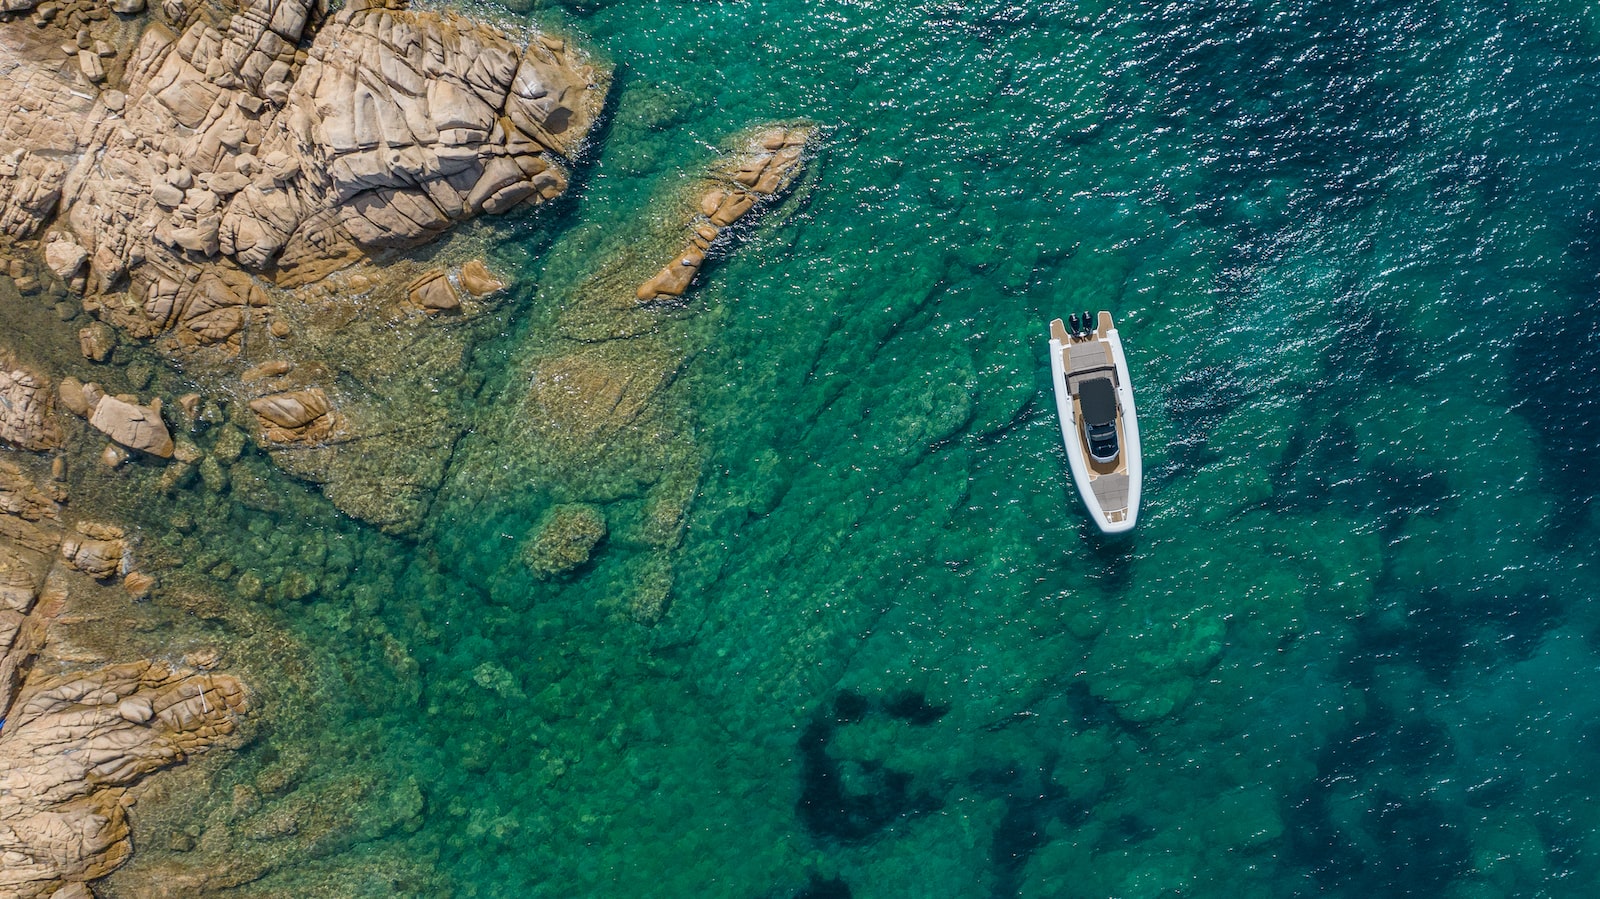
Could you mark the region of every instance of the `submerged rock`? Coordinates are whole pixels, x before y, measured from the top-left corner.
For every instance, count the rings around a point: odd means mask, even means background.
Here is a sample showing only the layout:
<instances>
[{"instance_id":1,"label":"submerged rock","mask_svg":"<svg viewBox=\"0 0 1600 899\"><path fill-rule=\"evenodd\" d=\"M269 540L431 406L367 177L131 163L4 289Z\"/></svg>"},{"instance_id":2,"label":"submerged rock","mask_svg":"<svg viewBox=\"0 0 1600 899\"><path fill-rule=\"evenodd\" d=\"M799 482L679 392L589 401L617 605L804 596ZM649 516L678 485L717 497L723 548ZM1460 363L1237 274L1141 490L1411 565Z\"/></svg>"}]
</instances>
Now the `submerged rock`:
<instances>
[{"instance_id":1,"label":"submerged rock","mask_svg":"<svg viewBox=\"0 0 1600 899\"><path fill-rule=\"evenodd\" d=\"M463 289L474 297L481 297L505 289L507 284L491 272L482 260L475 259L463 264L460 274L460 282Z\"/></svg>"},{"instance_id":2,"label":"submerged rock","mask_svg":"<svg viewBox=\"0 0 1600 899\"><path fill-rule=\"evenodd\" d=\"M471 515L491 518L538 493L586 504L607 504L604 519L595 509L586 528L579 517L563 523L556 511L522 545L522 561L541 579L576 570L591 558L603 532L616 535L638 559L621 558L604 573L619 585L606 603L621 616L648 626L660 622L675 602L675 564L705 462L679 376L691 351L685 311L672 300L689 288L706 261L739 246L725 223L753 226L760 210L776 210L800 182L815 126L785 123L761 127L738 137L702 176L683 179L655 202L648 224L629 234L629 240L556 304L561 309L550 336L512 379L497 421L479 421L453 457L453 476L434 507L472 509ZM666 272L656 271L663 260L673 260Z\"/></svg>"},{"instance_id":3,"label":"submerged rock","mask_svg":"<svg viewBox=\"0 0 1600 899\"><path fill-rule=\"evenodd\" d=\"M566 574L588 562L595 548L608 533L604 514L596 507L582 503L555 506L545 516L532 536L524 543L521 554L524 561L537 577L547 579Z\"/></svg>"},{"instance_id":4,"label":"submerged rock","mask_svg":"<svg viewBox=\"0 0 1600 899\"><path fill-rule=\"evenodd\" d=\"M424 311L435 312L454 310L460 307L460 300L445 271L436 268L424 274L413 281L408 287L408 295L411 303Z\"/></svg>"},{"instance_id":5,"label":"submerged rock","mask_svg":"<svg viewBox=\"0 0 1600 899\"><path fill-rule=\"evenodd\" d=\"M117 343L115 332L107 325L101 322L95 322L79 330L80 350L86 358L94 362L106 362L110 357Z\"/></svg>"},{"instance_id":6,"label":"submerged rock","mask_svg":"<svg viewBox=\"0 0 1600 899\"><path fill-rule=\"evenodd\" d=\"M63 405L71 412L80 417L87 418L92 407L86 392L86 385L77 378L69 376L62 379L58 389L58 394Z\"/></svg>"}]
</instances>

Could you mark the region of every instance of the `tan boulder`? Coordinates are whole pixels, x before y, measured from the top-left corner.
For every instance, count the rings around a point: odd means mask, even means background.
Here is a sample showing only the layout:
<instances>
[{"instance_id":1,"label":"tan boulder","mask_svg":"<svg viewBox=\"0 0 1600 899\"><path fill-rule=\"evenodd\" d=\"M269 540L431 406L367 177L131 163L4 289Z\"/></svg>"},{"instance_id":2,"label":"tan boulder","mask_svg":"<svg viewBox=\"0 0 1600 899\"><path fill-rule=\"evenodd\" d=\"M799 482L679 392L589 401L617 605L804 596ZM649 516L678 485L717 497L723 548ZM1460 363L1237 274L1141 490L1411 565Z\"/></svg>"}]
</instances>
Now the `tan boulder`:
<instances>
[{"instance_id":1,"label":"tan boulder","mask_svg":"<svg viewBox=\"0 0 1600 899\"><path fill-rule=\"evenodd\" d=\"M99 580L109 579L122 573L127 549L125 541L125 534L120 528L96 523L80 523L77 533L64 536L60 548L61 556L69 565Z\"/></svg>"},{"instance_id":2,"label":"tan boulder","mask_svg":"<svg viewBox=\"0 0 1600 899\"><path fill-rule=\"evenodd\" d=\"M87 417L92 407L85 393L85 386L77 377L68 376L62 380L58 388L58 393L62 403L72 413L81 417Z\"/></svg>"},{"instance_id":3,"label":"tan boulder","mask_svg":"<svg viewBox=\"0 0 1600 899\"><path fill-rule=\"evenodd\" d=\"M433 312L454 310L460 307L460 300L445 271L436 269L425 273L414 280L408 286L408 296L412 304L426 311Z\"/></svg>"},{"instance_id":4,"label":"tan boulder","mask_svg":"<svg viewBox=\"0 0 1600 899\"><path fill-rule=\"evenodd\" d=\"M155 579L150 575L136 571L130 571L123 577L123 588L132 596L137 598L147 596L154 587Z\"/></svg>"},{"instance_id":5,"label":"tan boulder","mask_svg":"<svg viewBox=\"0 0 1600 899\"><path fill-rule=\"evenodd\" d=\"M721 227L729 225L741 218L753 207L757 200L755 195L746 191L737 191L724 194L718 206L710 216L710 221L715 225Z\"/></svg>"},{"instance_id":6,"label":"tan boulder","mask_svg":"<svg viewBox=\"0 0 1600 899\"><path fill-rule=\"evenodd\" d=\"M508 285L493 274L482 260L474 259L463 265L460 274L460 282L463 289L473 297L481 297L505 289Z\"/></svg>"},{"instance_id":7,"label":"tan boulder","mask_svg":"<svg viewBox=\"0 0 1600 899\"><path fill-rule=\"evenodd\" d=\"M106 72L101 58L91 50L85 49L79 51L78 58L79 70L86 79L92 83L97 84L104 81L106 77Z\"/></svg>"},{"instance_id":8,"label":"tan boulder","mask_svg":"<svg viewBox=\"0 0 1600 899\"><path fill-rule=\"evenodd\" d=\"M318 387L259 397L248 404L256 416L264 441L271 443L317 442L325 439L335 431L340 420L325 392Z\"/></svg>"},{"instance_id":9,"label":"tan boulder","mask_svg":"<svg viewBox=\"0 0 1600 899\"><path fill-rule=\"evenodd\" d=\"M688 247L680 256L637 289L636 295L639 300L648 300L679 297L685 292L705 260L705 253L697 247Z\"/></svg>"},{"instance_id":10,"label":"tan boulder","mask_svg":"<svg viewBox=\"0 0 1600 899\"><path fill-rule=\"evenodd\" d=\"M246 383L281 376L293 371L294 363L284 360L271 360L248 368L241 375L241 380Z\"/></svg>"},{"instance_id":11,"label":"tan boulder","mask_svg":"<svg viewBox=\"0 0 1600 899\"><path fill-rule=\"evenodd\" d=\"M99 456L99 461L108 468L118 469L131 459L131 454L127 449L112 442L106 446Z\"/></svg>"},{"instance_id":12,"label":"tan boulder","mask_svg":"<svg viewBox=\"0 0 1600 899\"><path fill-rule=\"evenodd\" d=\"M103 322L95 322L79 330L80 348L84 356L93 362L105 362L109 358L117 343L116 335L113 329Z\"/></svg>"},{"instance_id":13,"label":"tan boulder","mask_svg":"<svg viewBox=\"0 0 1600 899\"><path fill-rule=\"evenodd\" d=\"M122 446L144 452L162 458L169 458L173 455L174 444L169 431L161 418L158 406L145 406L110 396L102 396L94 407L88 423Z\"/></svg>"},{"instance_id":14,"label":"tan boulder","mask_svg":"<svg viewBox=\"0 0 1600 899\"><path fill-rule=\"evenodd\" d=\"M88 253L84 248L69 238L58 235L46 243L44 250L44 259L47 267L64 281L69 281L81 271L88 258Z\"/></svg>"}]
</instances>

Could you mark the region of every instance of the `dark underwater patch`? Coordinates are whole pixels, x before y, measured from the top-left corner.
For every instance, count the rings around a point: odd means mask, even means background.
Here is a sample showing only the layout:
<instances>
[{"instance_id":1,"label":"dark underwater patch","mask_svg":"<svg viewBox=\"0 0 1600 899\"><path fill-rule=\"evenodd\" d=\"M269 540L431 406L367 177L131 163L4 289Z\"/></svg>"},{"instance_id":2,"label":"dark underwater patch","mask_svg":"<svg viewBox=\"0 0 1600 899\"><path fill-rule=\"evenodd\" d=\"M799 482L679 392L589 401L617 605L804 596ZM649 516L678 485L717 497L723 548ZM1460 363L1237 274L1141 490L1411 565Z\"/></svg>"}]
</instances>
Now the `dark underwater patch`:
<instances>
[{"instance_id":1,"label":"dark underwater patch","mask_svg":"<svg viewBox=\"0 0 1600 899\"><path fill-rule=\"evenodd\" d=\"M808 885L793 895L793 899L852 899L852 892L847 883L839 878L820 879L813 875Z\"/></svg>"},{"instance_id":2,"label":"dark underwater patch","mask_svg":"<svg viewBox=\"0 0 1600 899\"><path fill-rule=\"evenodd\" d=\"M1469 638L1464 616L1450 605L1450 596L1444 591L1434 589L1420 596L1401 596L1380 593L1372 612L1355 622L1357 639L1348 652L1342 666L1347 677L1355 684L1370 684L1377 666L1387 664L1402 664L1418 668L1434 683L1441 686L1450 684L1467 655Z\"/></svg>"},{"instance_id":3,"label":"dark underwater patch","mask_svg":"<svg viewBox=\"0 0 1600 899\"><path fill-rule=\"evenodd\" d=\"M841 691L834 701L834 719L839 724L855 723L863 719L869 709L869 704L867 699L859 694L849 691Z\"/></svg>"},{"instance_id":4,"label":"dark underwater patch","mask_svg":"<svg viewBox=\"0 0 1600 899\"><path fill-rule=\"evenodd\" d=\"M835 714L817 714L803 732L799 746L802 762L802 790L796 813L812 836L844 842L854 842L868 839L899 819L927 814L942 807L942 801L926 791L913 791L911 773L893 769L875 759L835 759L829 750L834 735L842 725Z\"/></svg>"},{"instance_id":5,"label":"dark underwater patch","mask_svg":"<svg viewBox=\"0 0 1600 899\"><path fill-rule=\"evenodd\" d=\"M949 704L934 704L929 702L923 693L911 691L903 691L889 698L884 705L884 712L915 726L926 726L938 722L951 708Z\"/></svg>"},{"instance_id":6,"label":"dark underwater patch","mask_svg":"<svg viewBox=\"0 0 1600 899\"><path fill-rule=\"evenodd\" d=\"M1322 750L1318 762L1319 777L1333 779L1343 779L1376 769L1416 775L1432 765L1444 765L1454 761L1455 749L1448 731L1440 725L1419 716L1401 716L1380 705L1376 710L1337 733Z\"/></svg>"},{"instance_id":7,"label":"dark underwater patch","mask_svg":"<svg viewBox=\"0 0 1600 899\"><path fill-rule=\"evenodd\" d=\"M1470 870L1470 841L1458 810L1426 794L1436 772L1453 770L1458 753L1448 728L1421 715L1404 713L1379 703L1366 715L1334 734L1317 754L1317 776L1294 796L1285 819L1290 840L1290 861L1307 872L1317 889L1296 891L1296 895L1320 895L1330 892L1379 896L1437 896L1447 894L1450 883Z\"/></svg>"},{"instance_id":8,"label":"dark underwater patch","mask_svg":"<svg viewBox=\"0 0 1600 899\"><path fill-rule=\"evenodd\" d=\"M991 858L998 878L994 892L995 897L1018 896L1026 864L1034 852L1046 843L1046 828L1056 820L1072 825L1079 824L1088 817L1088 807L1071 799L1063 788L1047 779L1043 779L1036 787L1025 783L1006 796L1005 813L994 834L991 846Z\"/></svg>"},{"instance_id":9,"label":"dark underwater patch","mask_svg":"<svg viewBox=\"0 0 1600 899\"><path fill-rule=\"evenodd\" d=\"M1166 411L1176 435L1168 449L1169 460L1160 472L1154 473L1152 482L1163 483L1182 471L1191 471L1223 457L1223 453L1209 446L1210 437L1215 428L1247 400L1245 392L1234 389L1241 381L1234 366L1208 365L1183 372L1166 392Z\"/></svg>"},{"instance_id":10,"label":"dark underwater patch","mask_svg":"<svg viewBox=\"0 0 1600 899\"><path fill-rule=\"evenodd\" d=\"M1528 590L1512 594L1489 592L1462 597L1437 587L1416 595L1396 594L1381 589L1373 612L1355 621L1357 639L1340 666L1351 683L1369 684L1378 665L1405 664L1419 669L1438 686L1450 686L1462 670L1485 670L1497 665L1531 659L1548 633L1566 622L1566 609L1558 599L1547 592Z\"/></svg>"},{"instance_id":11,"label":"dark underwater patch","mask_svg":"<svg viewBox=\"0 0 1600 899\"><path fill-rule=\"evenodd\" d=\"M1336 892L1347 895L1436 897L1448 894L1451 884L1470 870L1470 846L1463 823L1450 819L1443 804L1430 799L1407 796L1385 788L1364 789L1346 780L1341 783L1322 777L1293 804L1286 818L1291 847L1289 862L1302 866L1312 883L1311 888L1296 890L1294 895L1313 896Z\"/></svg>"},{"instance_id":12,"label":"dark underwater patch","mask_svg":"<svg viewBox=\"0 0 1600 899\"><path fill-rule=\"evenodd\" d=\"M1592 299L1568 315L1546 315L1525 324L1514 338L1511 382L1515 408L1533 427L1539 440L1536 449L1544 464L1539 470L1543 485L1562 499L1550 533L1558 539L1571 534L1574 524L1582 520L1600 485L1600 385L1600 299Z\"/></svg>"}]
</instances>

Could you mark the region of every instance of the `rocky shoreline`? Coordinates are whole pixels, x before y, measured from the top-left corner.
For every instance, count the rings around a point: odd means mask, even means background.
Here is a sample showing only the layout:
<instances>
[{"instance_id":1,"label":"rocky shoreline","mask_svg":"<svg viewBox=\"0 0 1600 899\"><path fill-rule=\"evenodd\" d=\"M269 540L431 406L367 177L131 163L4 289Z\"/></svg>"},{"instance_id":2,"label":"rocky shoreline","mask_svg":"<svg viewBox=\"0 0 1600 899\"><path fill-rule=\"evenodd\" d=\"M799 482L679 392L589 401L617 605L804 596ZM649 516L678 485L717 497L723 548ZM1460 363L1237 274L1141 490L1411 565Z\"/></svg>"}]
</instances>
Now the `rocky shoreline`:
<instances>
[{"instance_id":1,"label":"rocky shoreline","mask_svg":"<svg viewBox=\"0 0 1600 899\"><path fill-rule=\"evenodd\" d=\"M151 380L140 343L206 388L168 402L0 360L0 445L12 447L0 469L0 896L76 898L131 856L128 810L147 776L232 741L252 701L240 680L219 671L216 651L192 652L180 660L120 660L71 648L84 601L139 616L131 601L184 604L136 564L139 538L120 525L85 519L67 506L66 461L101 434L105 466L160 465L159 487L227 489L227 463L252 438L291 472L326 484L331 497L380 525L404 529L426 506L420 496L437 484L451 440L435 442L433 469L407 458L427 442L394 437L429 422L428 413L389 416L389 371L415 361L370 354L349 332L393 330L398 319L447 363L464 359L464 337L438 339L436 315L471 315L505 285L477 261L417 276L393 255L432 241L458 221L558 197L604 101L610 75L556 37L515 38L452 14L410 12L403 3L255 2L239 6L169 2L149 11L141 0L5 1L0 23L0 265L27 302L53 303L61 320L92 316L77 332L82 356L122 387ZM345 489L360 479L386 504L368 508ZM403 466L416 491L396 490L392 472ZM344 291L356 295L360 309L339 311ZM196 429L210 432L209 450L195 443Z\"/></svg>"},{"instance_id":2,"label":"rocky shoreline","mask_svg":"<svg viewBox=\"0 0 1600 899\"><path fill-rule=\"evenodd\" d=\"M403 409L419 380L458 377L466 348L430 317L474 315L504 285L479 261L421 272L394 263L405 250L433 242L459 221L549 201L562 193L605 103L610 73L561 39L541 34L522 40L450 13L410 12L403 2L358 1L333 10L308 0L257 0L238 7L171 2L149 12L125 3L8 1L9 20L0 25L0 191L0 228L14 249L5 263L20 289L47 292L97 318L82 332L84 355L105 362L121 340L143 341L218 393L244 397L256 414L240 421L292 473L325 486L331 498L348 512L397 533L420 521L454 439L444 408ZM430 349L434 367L399 377L369 346L397 324Z\"/></svg>"},{"instance_id":3,"label":"rocky shoreline","mask_svg":"<svg viewBox=\"0 0 1600 899\"><path fill-rule=\"evenodd\" d=\"M74 615L80 595L122 587L129 594L148 594L154 581L140 571L127 533L120 527L100 521L77 520L69 513L60 456L54 464L40 459L0 460L0 862L0 894L24 899L89 897L86 884L122 864L133 851L127 812L133 800L129 790L149 775L227 742L250 706L245 687L234 676L216 671L219 655L209 649L188 653L180 663L146 659L83 668L71 658L70 644L55 633L58 623Z\"/></svg>"},{"instance_id":4,"label":"rocky shoreline","mask_svg":"<svg viewBox=\"0 0 1600 899\"><path fill-rule=\"evenodd\" d=\"M515 37L449 12L413 12L401 0L360 0L335 9L309 0L196 3L183 0L0 0L0 271L20 293L0 338L0 824L0 896L76 898L131 856L127 811L155 771L180 765L214 746L236 746L263 704L213 649L163 651L147 643L75 648L76 621L149 618L151 605L210 620L253 620L253 612L176 588L138 563L147 535L83 510L124 505L128 491L198 492L208 509L230 504L276 513L284 504L261 479L251 445L285 473L317 485L338 510L392 534L417 535L467 427L462 408L476 388L469 364L475 343L504 324L499 303L516 289L469 250L420 250L470 218L549 202L565 193L606 105L611 72L565 40L544 34ZM667 213L643 240L597 266L554 327L564 350L531 360L527 383L500 400L507 436L526 443L505 466L574 501L548 514L511 559L544 580L570 578L611 538L651 548L623 610L646 625L666 614L676 553L699 477L691 426L661 400L688 359L669 325L683 316L695 283L798 184L817 129L801 122L748 131L700 178L658 206ZM350 788L337 775L288 788L268 774L210 813L225 823L188 865L163 857L125 869L124 885L161 881L190 892L263 877L283 864L274 840L326 843L333 835L294 810ZM160 538L164 566L182 565L227 582L243 603L297 602L321 590L315 568L241 569L203 549L181 512ZM606 521L607 490L578 483L595 473L649 484L642 519ZM94 485L83 508L67 506L69 458L79 481ZM374 623L391 664L404 668L406 649ZM382 800L419 814L415 783ZM478 475L468 461L455 491Z\"/></svg>"}]
</instances>

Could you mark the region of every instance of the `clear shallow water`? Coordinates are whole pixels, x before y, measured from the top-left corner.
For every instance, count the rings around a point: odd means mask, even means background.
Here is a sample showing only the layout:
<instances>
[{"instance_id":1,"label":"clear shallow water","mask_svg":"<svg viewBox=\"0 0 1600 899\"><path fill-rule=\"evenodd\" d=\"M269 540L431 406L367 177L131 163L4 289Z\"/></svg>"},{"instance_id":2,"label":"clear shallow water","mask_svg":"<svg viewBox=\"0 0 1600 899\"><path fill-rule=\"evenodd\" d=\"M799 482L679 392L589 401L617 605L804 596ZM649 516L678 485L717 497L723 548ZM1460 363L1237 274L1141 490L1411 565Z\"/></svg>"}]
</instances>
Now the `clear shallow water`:
<instances>
[{"instance_id":1,"label":"clear shallow water","mask_svg":"<svg viewBox=\"0 0 1600 899\"><path fill-rule=\"evenodd\" d=\"M383 540L304 497L289 508L233 510L241 568L312 535L340 564L283 617L304 633L323 683L222 775L245 783L293 756L314 780L349 784L342 835L249 888L335 895L984 896L1582 896L1600 873L1591 674L1600 668L1595 566L1600 392L1600 24L1584 4L1308 3L1070 4L614 3L531 9L535 21L580 35L621 66L614 119L579 197L561 219L507 224L499 258L531 285L504 337L477 356L487 383L422 543ZM802 115L830 129L807 198L718 267L670 342L689 362L662 401L680 427L670 458L699 474L665 619L648 629L618 613L619 598L653 550L616 536L576 581L535 582L518 559L515 540L554 502L591 498L625 518L649 490L600 464L591 485L551 484L519 452L515 411L531 367L555 346L548 327L600 258L627 243L648 200L694 176L726 135L765 120ZM1075 505L1048 390L1043 339L1048 318L1089 307L1116 313L1136 374L1149 475L1140 530L1121 543L1090 536Z\"/></svg>"}]
</instances>

